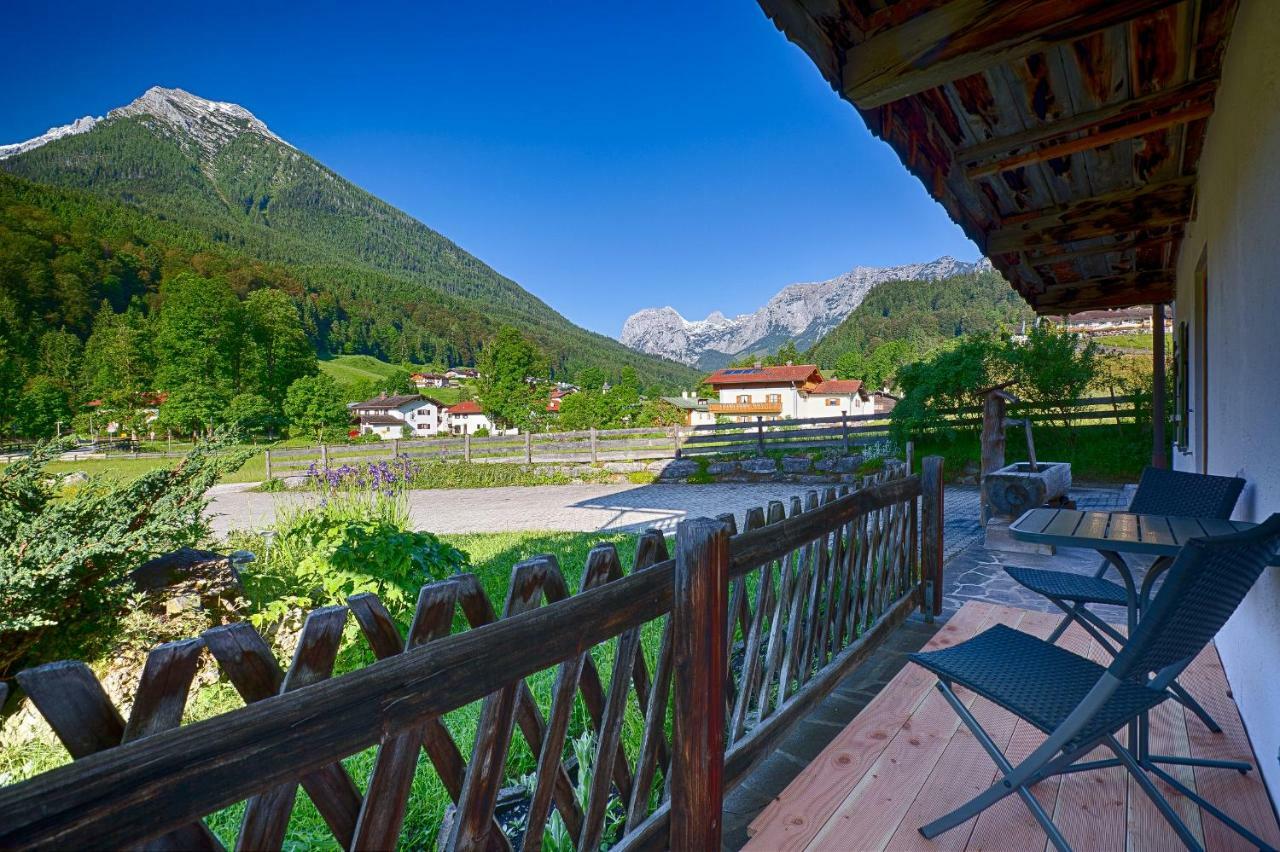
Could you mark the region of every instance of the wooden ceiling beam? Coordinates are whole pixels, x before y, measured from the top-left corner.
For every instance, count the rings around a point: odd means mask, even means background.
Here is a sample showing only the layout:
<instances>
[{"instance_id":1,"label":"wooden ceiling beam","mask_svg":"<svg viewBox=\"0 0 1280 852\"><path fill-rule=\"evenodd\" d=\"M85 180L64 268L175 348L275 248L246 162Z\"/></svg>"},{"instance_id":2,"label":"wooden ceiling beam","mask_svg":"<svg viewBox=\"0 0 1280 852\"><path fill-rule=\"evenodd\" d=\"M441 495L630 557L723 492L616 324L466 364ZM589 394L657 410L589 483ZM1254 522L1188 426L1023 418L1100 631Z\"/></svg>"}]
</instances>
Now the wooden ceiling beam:
<instances>
[{"instance_id":1,"label":"wooden ceiling beam","mask_svg":"<svg viewBox=\"0 0 1280 852\"><path fill-rule=\"evenodd\" d=\"M1137 230L1181 225L1188 219L1195 188L1195 176L1185 176L1166 181L1079 200L1052 208L1007 217L1001 225L986 234L984 253L988 255L1007 254L1035 250L1040 247L1132 232Z\"/></svg>"},{"instance_id":2,"label":"wooden ceiling beam","mask_svg":"<svg viewBox=\"0 0 1280 852\"><path fill-rule=\"evenodd\" d=\"M844 95L864 110L889 103L976 73L1135 18L1174 4L1177 0L951 0L857 43L845 53L842 77Z\"/></svg>"},{"instance_id":3,"label":"wooden ceiling beam","mask_svg":"<svg viewBox=\"0 0 1280 852\"><path fill-rule=\"evenodd\" d=\"M1212 112L1216 80L1184 85L1168 91L1115 104L1014 135L994 139L957 152L956 160L963 164L967 177L974 179L1100 147L1208 117Z\"/></svg>"},{"instance_id":4,"label":"wooden ceiling beam","mask_svg":"<svg viewBox=\"0 0 1280 852\"><path fill-rule=\"evenodd\" d=\"M1171 301L1175 291L1172 271L1161 271L1167 280L1157 283L1145 283L1131 276L1114 276L1106 278L1085 280L1072 285L1065 285L1043 294L1034 294L1027 297L1037 313L1074 313L1086 310L1120 308Z\"/></svg>"},{"instance_id":5,"label":"wooden ceiling beam","mask_svg":"<svg viewBox=\"0 0 1280 852\"><path fill-rule=\"evenodd\" d=\"M1076 250L1067 250L1064 244L1057 243L1033 247L1021 256L1026 259L1023 265L1032 267L1074 262L1107 254L1121 253L1164 245L1176 240L1181 235L1181 229L1175 226L1168 233L1152 236L1146 233L1136 234L1114 242L1099 244Z\"/></svg>"}]
</instances>

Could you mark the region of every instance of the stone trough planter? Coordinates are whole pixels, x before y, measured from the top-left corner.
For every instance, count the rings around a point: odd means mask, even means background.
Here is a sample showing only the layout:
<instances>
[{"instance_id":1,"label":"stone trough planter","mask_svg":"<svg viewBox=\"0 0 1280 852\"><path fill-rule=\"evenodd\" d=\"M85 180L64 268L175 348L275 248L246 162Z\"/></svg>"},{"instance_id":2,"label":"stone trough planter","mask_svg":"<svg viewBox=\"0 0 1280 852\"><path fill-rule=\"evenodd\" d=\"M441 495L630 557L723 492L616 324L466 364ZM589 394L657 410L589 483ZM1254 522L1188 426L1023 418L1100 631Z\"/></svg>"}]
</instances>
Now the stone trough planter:
<instances>
[{"instance_id":1,"label":"stone trough planter","mask_svg":"<svg viewBox=\"0 0 1280 852\"><path fill-rule=\"evenodd\" d=\"M981 489L982 503L986 519L986 548L1020 552L1053 553L1052 548L1041 545L1034 545L1016 541L1008 533L1008 524L1029 509L1067 500L1071 482L1071 467L1069 463L1057 462L1039 462L1034 471L1030 463L1022 462L1005 466L989 472L983 477Z\"/></svg>"}]
</instances>

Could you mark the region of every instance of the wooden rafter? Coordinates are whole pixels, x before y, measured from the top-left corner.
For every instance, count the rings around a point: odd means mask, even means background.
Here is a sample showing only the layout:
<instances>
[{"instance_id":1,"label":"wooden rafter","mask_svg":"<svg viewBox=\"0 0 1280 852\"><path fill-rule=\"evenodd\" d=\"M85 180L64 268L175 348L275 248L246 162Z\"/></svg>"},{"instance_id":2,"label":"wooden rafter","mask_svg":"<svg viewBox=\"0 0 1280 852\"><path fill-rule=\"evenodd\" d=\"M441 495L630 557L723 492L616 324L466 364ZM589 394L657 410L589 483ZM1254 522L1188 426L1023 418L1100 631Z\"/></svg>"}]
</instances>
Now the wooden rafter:
<instances>
[{"instance_id":1,"label":"wooden rafter","mask_svg":"<svg viewBox=\"0 0 1280 852\"><path fill-rule=\"evenodd\" d=\"M1031 250L1037 247L1126 233L1139 229L1182 225L1188 217L1195 184L1195 176L1186 176L1170 180L1092 197L1051 208L1009 217L998 227L988 232L984 249L988 255L1007 254Z\"/></svg>"},{"instance_id":2,"label":"wooden rafter","mask_svg":"<svg viewBox=\"0 0 1280 852\"><path fill-rule=\"evenodd\" d=\"M967 176L972 179L1100 147L1208 117L1212 112L1216 81L1207 81L1178 87L1172 90L1116 104L1061 120L1046 126L1005 137L996 138L957 152L957 161L964 164Z\"/></svg>"},{"instance_id":3,"label":"wooden rafter","mask_svg":"<svg viewBox=\"0 0 1280 852\"><path fill-rule=\"evenodd\" d=\"M1056 243L1034 247L1020 257L1026 259L1018 265L1025 267L1047 266L1054 264L1070 263L1103 255L1127 252L1164 245L1174 241L1181 235L1181 229L1176 227L1163 234L1153 236L1147 233L1132 235L1116 241L1091 245L1082 249L1069 250L1062 244Z\"/></svg>"},{"instance_id":4,"label":"wooden rafter","mask_svg":"<svg viewBox=\"0 0 1280 852\"><path fill-rule=\"evenodd\" d=\"M879 106L981 72L997 64L1017 59L1172 5L1176 0L951 0L854 45L844 55L843 93L861 109Z\"/></svg>"},{"instance_id":5,"label":"wooden rafter","mask_svg":"<svg viewBox=\"0 0 1280 852\"><path fill-rule=\"evenodd\" d=\"M1088 279L1081 281L1052 285L1043 292L1030 296L1036 312L1045 313L1066 310L1072 311L1132 306L1136 304L1150 304L1171 299L1175 289L1175 272L1171 269L1159 269Z\"/></svg>"}]
</instances>

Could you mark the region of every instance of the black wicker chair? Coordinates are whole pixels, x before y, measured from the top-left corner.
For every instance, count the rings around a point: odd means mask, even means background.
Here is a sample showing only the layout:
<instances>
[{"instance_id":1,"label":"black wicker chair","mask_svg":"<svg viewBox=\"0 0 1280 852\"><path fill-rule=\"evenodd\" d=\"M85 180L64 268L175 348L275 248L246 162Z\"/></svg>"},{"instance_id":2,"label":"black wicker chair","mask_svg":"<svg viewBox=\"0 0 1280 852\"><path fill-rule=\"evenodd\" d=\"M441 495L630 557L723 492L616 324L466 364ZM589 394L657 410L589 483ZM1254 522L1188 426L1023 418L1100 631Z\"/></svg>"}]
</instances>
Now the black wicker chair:
<instances>
[{"instance_id":1,"label":"black wicker chair","mask_svg":"<svg viewBox=\"0 0 1280 852\"><path fill-rule=\"evenodd\" d=\"M938 688L1003 773L994 786L954 811L920 828L926 838L934 837L962 823L1011 794L1019 795L1059 850L1069 850L1067 842L1029 790L1033 783L1056 774L1124 765L1189 849L1201 849L1195 838L1148 776L1149 772L1188 797L1260 849L1271 847L1159 766L1145 751L1147 716L1152 708L1173 697L1167 688L1229 618L1280 546L1280 516L1278 512L1256 528L1230 535L1190 540L1174 561L1165 580L1132 637L1106 668L1051 643L999 625L959 645L938 651L912 654L909 658L939 676ZM1045 742L1015 768L953 691L953 683L971 689L1048 734ZM1099 745L1106 746L1116 757L1087 763L1078 761ZM1129 746L1122 745L1114 734L1130 725Z\"/></svg>"},{"instance_id":2,"label":"black wicker chair","mask_svg":"<svg viewBox=\"0 0 1280 852\"><path fill-rule=\"evenodd\" d=\"M1093 576L1043 569L1014 566L1005 567L1006 573L1019 584L1047 598L1067 614L1048 639L1055 642L1073 621L1079 623L1105 648L1113 653L1125 638L1103 619L1087 608L1088 603L1127 607L1130 596L1125 587L1104 578L1111 564L1104 560ZM1128 511L1143 514L1224 519L1230 517L1245 483L1244 479L1166 470L1149 467L1144 470ZM1222 730L1208 713L1176 682L1170 685L1177 697L1215 733ZM1159 573L1157 565L1149 577L1153 578Z\"/></svg>"}]
</instances>

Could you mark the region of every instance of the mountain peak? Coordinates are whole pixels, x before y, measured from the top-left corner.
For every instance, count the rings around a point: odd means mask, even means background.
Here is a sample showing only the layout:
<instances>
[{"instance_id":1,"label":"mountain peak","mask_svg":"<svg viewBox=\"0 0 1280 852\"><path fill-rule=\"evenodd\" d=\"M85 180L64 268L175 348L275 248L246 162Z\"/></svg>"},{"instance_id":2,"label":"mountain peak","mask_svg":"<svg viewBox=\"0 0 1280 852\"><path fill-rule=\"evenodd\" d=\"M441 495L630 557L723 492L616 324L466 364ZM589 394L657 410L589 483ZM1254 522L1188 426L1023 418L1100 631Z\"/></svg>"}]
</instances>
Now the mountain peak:
<instances>
[{"instance_id":1,"label":"mountain peak","mask_svg":"<svg viewBox=\"0 0 1280 852\"><path fill-rule=\"evenodd\" d=\"M878 284L895 280L934 280L989 270L990 262L984 258L966 263L948 255L931 261L888 267L859 266L827 281L787 284L757 311L730 319L715 310L703 321L688 321L674 308L640 310L626 320L620 336L621 343L639 351L665 357L687 364L708 367L719 366L745 354L775 351L783 343L791 339L802 349L809 347L848 316Z\"/></svg>"},{"instance_id":2,"label":"mountain peak","mask_svg":"<svg viewBox=\"0 0 1280 852\"><path fill-rule=\"evenodd\" d=\"M286 145L290 144L271 131L267 125L242 106L232 103L209 100L192 94L182 89L153 86L141 96L126 106L110 110L107 119L127 117L148 117L158 120L172 130L192 138L206 154L212 154L243 132L251 132Z\"/></svg>"},{"instance_id":3,"label":"mountain peak","mask_svg":"<svg viewBox=\"0 0 1280 852\"><path fill-rule=\"evenodd\" d=\"M41 135L22 142L0 145L0 159L23 153L63 137L84 133L92 129L103 118L86 115L68 124L51 128Z\"/></svg>"}]
</instances>

